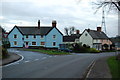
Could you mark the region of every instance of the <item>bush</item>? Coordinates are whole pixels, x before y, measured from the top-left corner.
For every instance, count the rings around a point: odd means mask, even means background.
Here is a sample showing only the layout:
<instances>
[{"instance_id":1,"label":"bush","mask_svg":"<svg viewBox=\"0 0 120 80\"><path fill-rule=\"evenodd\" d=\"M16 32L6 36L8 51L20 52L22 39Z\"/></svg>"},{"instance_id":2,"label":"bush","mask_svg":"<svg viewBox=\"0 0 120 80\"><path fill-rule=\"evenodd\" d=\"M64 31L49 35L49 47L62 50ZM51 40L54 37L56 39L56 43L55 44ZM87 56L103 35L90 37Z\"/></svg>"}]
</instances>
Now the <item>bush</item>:
<instances>
[{"instance_id":1,"label":"bush","mask_svg":"<svg viewBox=\"0 0 120 80\"><path fill-rule=\"evenodd\" d=\"M3 44L2 47L5 48L10 48L10 42L8 41L3 41L2 44Z\"/></svg>"},{"instance_id":2,"label":"bush","mask_svg":"<svg viewBox=\"0 0 120 80\"><path fill-rule=\"evenodd\" d=\"M120 61L120 55L119 53L116 57L117 58L115 59Z\"/></svg>"},{"instance_id":3,"label":"bush","mask_svg":"<svg viewBox=\"0 0 120 80\"><path fill-rule=\"evenodd\" d=\"M90 53L99 53L101 51L94 49L96 48L91 48L89 49Z\"/></svg>"},{"instance_id":4,"label":"bush","mask_svg":"<svg viewBox=\"0 0 120 80\"><path fill-rule=\"evenodd\" d=\"M7 49L3 48L2 49L2 58L4 58L8 57L8 54Z\"/></svg>"}]
</instances>

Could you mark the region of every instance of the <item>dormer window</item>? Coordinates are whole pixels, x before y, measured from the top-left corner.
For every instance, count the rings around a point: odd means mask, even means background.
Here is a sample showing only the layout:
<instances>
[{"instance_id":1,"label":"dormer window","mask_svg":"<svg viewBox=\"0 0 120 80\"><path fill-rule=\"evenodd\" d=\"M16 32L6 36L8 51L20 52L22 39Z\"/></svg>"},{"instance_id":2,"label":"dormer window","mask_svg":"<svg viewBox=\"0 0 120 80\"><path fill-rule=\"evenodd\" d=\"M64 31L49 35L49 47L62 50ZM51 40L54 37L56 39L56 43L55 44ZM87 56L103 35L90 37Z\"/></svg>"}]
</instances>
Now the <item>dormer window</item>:
<instances>
[{"instance_id":1,"label":"dormer window","mask_svg":"<svg viewBox=\"0 0 120 80\"><path fill-rule=\"evenodd\" d=\"M53 35L53 38L56 38L56 35Z\"/></svg>"},{"instance_id":2,"label":"dormer window","mask_svg":"<svg viewBox=\"0 0 120 80\"><path fill-rule=\"evenodd\" d=\"M28 35L26 35L26 38L28 38Z\"/></svg>"},{"instance_id":3,"label":"dormer window","mask_svg":"<svg viewBox=\"0 0 120 80\"><path fill-rule=\"evenodd\" d=\"M14 34L14 38L17 38L17 36L18 35Z\"/></svg>"},{"instance_id":4,"label":"dormer window","mask_svg":"<svg viewBox=\"0 0 120 80\"><path fill-rule=\"evenodd\" d=\"M36 35L32 36L35 38L36 38Z\"/></svg>"},{"instance_id":5,"label":"dormer window","mask_svg":"<svg viewBox=\"0 0 120 80\"><path fill-rule=\"evenodd\" d=\"M41 35L41 38L43 38L43 35Z\"/></svg>"}]
</instances>

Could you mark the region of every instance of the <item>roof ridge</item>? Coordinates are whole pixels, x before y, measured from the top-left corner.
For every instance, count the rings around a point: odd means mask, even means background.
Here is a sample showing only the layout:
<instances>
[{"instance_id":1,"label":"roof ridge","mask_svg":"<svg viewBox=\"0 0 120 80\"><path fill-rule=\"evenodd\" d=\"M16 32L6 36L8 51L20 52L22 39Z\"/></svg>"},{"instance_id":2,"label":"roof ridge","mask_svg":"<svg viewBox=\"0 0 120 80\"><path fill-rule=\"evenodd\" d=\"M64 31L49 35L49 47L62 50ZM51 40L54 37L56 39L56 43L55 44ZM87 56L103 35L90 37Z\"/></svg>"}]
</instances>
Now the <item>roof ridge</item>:
<instances>
[{"instance_id":1,"label":"roof ridge","mask_svg":"<svg viewBox=\"0 0 120 80\"><path fill-rule=\"evenodd\" d=\"M37 26L16 26L19 27L39 27ZM51 26L39 26L42 27L53 27Z\"/></svg>"}]
</instances>

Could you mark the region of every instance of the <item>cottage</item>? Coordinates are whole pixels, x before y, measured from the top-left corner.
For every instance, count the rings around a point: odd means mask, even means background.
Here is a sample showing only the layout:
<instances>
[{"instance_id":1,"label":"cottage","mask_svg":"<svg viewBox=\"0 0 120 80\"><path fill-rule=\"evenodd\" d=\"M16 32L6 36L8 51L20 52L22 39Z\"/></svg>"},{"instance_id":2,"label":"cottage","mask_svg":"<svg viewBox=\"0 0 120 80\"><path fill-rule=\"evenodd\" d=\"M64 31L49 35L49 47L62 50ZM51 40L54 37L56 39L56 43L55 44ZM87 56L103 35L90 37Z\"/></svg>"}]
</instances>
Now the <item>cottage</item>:
<instances>
[{"instance_id":1,"label":"cottage","mask_svg":"<svg viewBox=\"0 0 120 80\"><path fill-rule=\"evenodd\" d=\"M109 39L107 35L103 32L101 31L101 27L97 27L97 30L95 30L85 29L81 35L79 39L79 40L82 44L83 46L85 44L91 47L92 48L96 48L98 50L102 50L106 47L103 46L105 45L109 46L107 47L110 48L110 46L112 43Z\"/></svg>"},{"instance_id":2,"label":"cottage","mask_svg":"<svg viewBox=\"0 0 120 80\"><path fill-rule=\"evenodd\" d=\"M52 26L40 26L40 20L38 20L38 26L14 26L14 28L9 32L8 36L10 43L11 47L27 47L40 46L50 48L59 48L59 44L62 44L63 40L63 34L58 30L56 26L57 22L56 21L52 21Z\"/></svg>"},{"instance_id":3,"label":"cottage","mask_svg":"<svg viewBox=\"0 0 120 80\"><path fill-rule=\"evenodd\" d=\"M109 39L112 41L114 49L115 48L117 49L115 50L120 50L120 36L117 36Z\"/></svg>"},{"instance_id":4,"label":"cottage","mask_svg":"<svg viewBox=\"0 0 120 80\"><path fill-rule=\"evenodd\" d=\"M64 44L68 44L79 43L79 39L80 35L81 35L79 30L76 30L76 34L72 34L69 36L63 36L63 42Z\"/></svg>"}]
</instances>

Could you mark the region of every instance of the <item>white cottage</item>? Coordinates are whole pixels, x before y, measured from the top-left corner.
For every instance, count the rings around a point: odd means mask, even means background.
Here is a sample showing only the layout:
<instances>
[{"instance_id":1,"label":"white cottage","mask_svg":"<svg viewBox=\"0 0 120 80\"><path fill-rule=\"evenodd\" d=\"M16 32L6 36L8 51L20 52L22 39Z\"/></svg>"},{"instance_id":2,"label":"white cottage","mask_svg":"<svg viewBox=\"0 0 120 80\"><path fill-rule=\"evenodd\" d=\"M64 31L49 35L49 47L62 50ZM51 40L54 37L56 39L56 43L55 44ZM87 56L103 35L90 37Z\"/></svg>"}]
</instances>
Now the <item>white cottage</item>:
<instances>
[{"instance_id":1,"label":"white cottage","mask_svg":"<svg viewBox=\"0 0 120 80\"><path fill-rule=\"evenodd\" d=\"M107 35L103 32L101 31L101 27L97 27L97 30L95 30L85 29L81 35L79 39L79 40L82 44L83 46L85 44L90 46L92 48L96 48L98 50L102 50L104 48L103 45L106 44L109 46L110 49L110 46L112 43L109 39Z\"/></svg>"}]
</instances>

